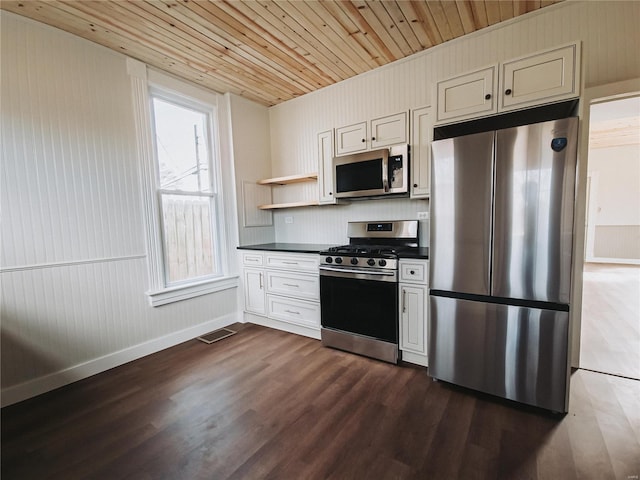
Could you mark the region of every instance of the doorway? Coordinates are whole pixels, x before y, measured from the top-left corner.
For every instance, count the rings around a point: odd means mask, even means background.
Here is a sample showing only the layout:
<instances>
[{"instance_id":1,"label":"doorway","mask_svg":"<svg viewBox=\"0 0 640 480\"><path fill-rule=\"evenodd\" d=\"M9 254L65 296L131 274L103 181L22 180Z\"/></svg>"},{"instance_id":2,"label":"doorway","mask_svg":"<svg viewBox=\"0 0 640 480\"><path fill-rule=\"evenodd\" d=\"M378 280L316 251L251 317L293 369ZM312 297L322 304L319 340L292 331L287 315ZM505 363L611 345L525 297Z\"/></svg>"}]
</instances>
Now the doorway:
<instances>
[{"instance_id":1,"label":"doorway","mask_svg":"<svg viewBox=\"0 0 640 480\"><path fill-rule=\"evenodd\" d=\"M582 294L582 322L580 367L586 369L640 380L640 92L622 98L593 100L589 112L589 141L586 190L585 247Z\"/></svg>"}]
</instances>

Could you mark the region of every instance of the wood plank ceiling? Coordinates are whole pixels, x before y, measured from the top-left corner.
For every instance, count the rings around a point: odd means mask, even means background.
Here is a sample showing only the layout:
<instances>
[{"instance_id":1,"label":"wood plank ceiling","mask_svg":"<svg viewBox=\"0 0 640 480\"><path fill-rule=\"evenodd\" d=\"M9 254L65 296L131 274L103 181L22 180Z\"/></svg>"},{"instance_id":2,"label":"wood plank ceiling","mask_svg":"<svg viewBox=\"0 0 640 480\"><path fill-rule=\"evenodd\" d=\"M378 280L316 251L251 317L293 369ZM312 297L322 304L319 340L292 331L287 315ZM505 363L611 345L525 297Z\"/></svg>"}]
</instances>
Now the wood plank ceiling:
<instances>
[{"instance_id":1,"label":"wood plank ceiling","mask_svg":"<svg viewBox=\"0 0 640 480\"><path fill-rule=\"evenodd\" d=\"M0 8L62 29L219 92L231 92L268 106L275 105L394 61L455 38L560 1L480 0L433 1L385 0L368 1L298 0L197 1L191 0L74 0L70 1L48 0L1 0Z\"/></svg>"}]
</instances>

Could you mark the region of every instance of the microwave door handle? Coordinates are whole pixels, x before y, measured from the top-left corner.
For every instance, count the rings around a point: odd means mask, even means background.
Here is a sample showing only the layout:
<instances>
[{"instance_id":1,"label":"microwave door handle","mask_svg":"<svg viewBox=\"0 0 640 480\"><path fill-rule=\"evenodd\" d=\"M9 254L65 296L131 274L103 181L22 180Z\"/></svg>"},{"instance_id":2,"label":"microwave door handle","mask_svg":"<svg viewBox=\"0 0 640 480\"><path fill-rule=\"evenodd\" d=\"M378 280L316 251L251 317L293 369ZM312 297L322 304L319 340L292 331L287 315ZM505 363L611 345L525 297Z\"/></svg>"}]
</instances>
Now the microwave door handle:
<instances>
[{"instance_id":1,"label":"microwave door handle","mask_svg":"<svg viewBox=\"0 0 640 480\"><path fill-rule=\"evenodd\" d=\"M385 149L383 152L382 163L382 180L384 192L389 192L389 188L388 167L389 166L388 157L389 151Z\"/></svg>"}]
</instances>

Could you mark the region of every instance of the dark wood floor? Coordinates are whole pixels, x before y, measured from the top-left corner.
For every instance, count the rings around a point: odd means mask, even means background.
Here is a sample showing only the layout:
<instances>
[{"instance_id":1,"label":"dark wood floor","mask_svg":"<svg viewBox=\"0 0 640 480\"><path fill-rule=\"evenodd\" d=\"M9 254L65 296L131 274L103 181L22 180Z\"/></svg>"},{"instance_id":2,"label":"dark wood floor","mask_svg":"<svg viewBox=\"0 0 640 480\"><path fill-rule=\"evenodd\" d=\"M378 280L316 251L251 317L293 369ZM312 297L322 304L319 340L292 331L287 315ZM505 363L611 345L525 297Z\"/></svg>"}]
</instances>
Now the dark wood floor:
<instances>
[{"instance_id":1,"label":"dark wood floor","mask_svg":"<svg viewBox=\"0 0 640 480\"><path fill-rule=\"evenodd\" d=\"M580 366L588 369L625 376L631 378L640 379L640 266L585 263L583 281L583 299L581 337L581 355Z\"/></svg>"},{"instance_id":2,"label":"dark wood floor","mask_svg":"<svg viewBox=\"0 0 640 480\"><path fill-rule=\"evenodd\" d=\"M640 471L640 382L581 370L573 373L570 413L560 417L431 380L423 367L395 366L322 347L318 341L250 324L236 335L211 345L191 341L22 403L2 409L2 479L252 479L485 479L637 479Z\"/></svg>"}]
</instances>

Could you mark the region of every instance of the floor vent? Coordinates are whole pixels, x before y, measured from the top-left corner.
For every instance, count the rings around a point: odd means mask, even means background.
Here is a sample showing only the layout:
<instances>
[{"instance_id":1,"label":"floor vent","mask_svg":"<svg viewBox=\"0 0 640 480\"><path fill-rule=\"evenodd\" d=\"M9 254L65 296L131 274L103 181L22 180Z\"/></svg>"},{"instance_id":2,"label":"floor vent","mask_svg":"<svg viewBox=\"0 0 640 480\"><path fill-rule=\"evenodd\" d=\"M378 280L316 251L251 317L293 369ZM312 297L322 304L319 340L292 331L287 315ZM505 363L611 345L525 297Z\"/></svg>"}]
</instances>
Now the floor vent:
<instances>
[{"instance_id":1,"label":"floor vent","mask_svg":"<svg viewBox=\"0 0 640 480\"><path fill-rule=\"evenodd\" d=\"M210 344L228 337L233 335L238 332L236 332L226 328L222 328L198 337L197 339L205 343Z\"/></svg>"}]
</instances>

